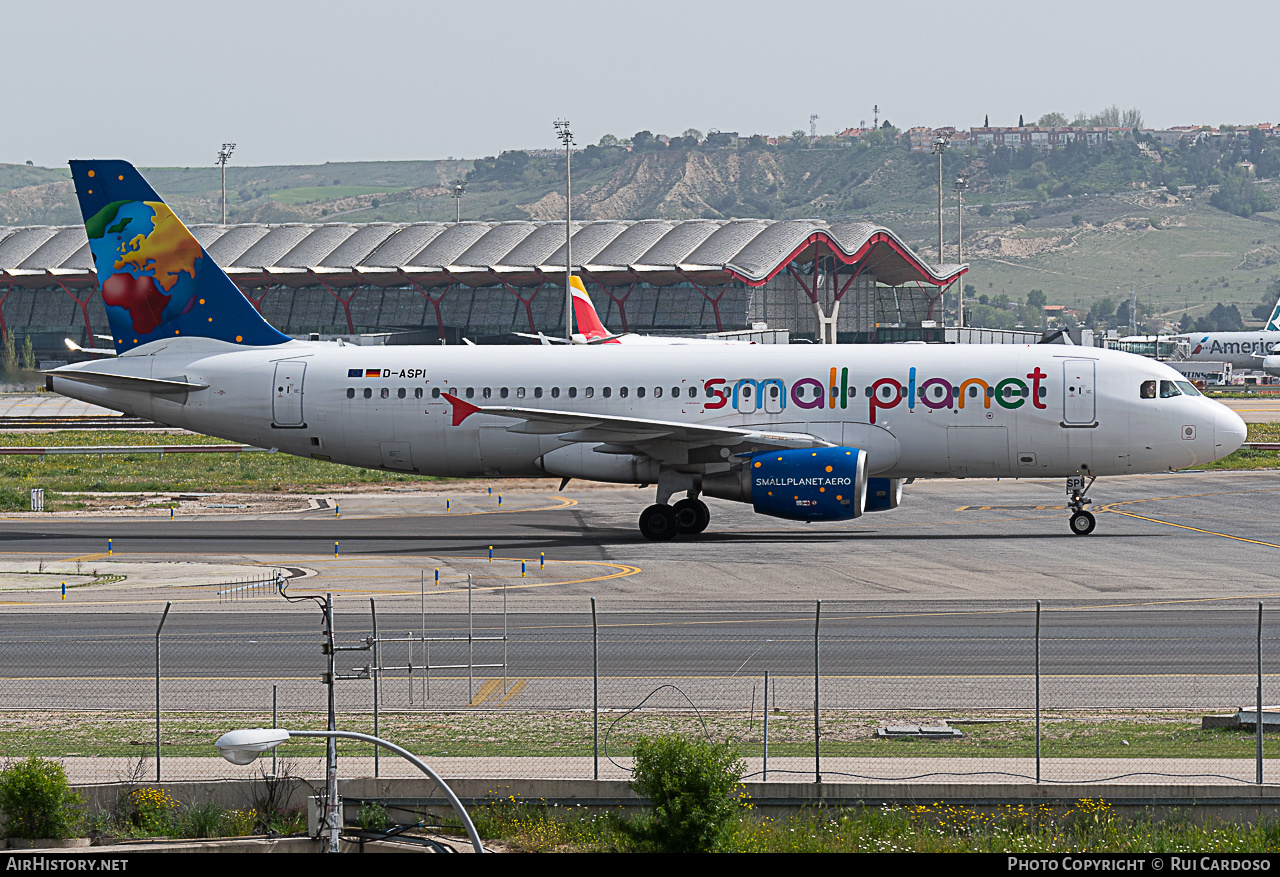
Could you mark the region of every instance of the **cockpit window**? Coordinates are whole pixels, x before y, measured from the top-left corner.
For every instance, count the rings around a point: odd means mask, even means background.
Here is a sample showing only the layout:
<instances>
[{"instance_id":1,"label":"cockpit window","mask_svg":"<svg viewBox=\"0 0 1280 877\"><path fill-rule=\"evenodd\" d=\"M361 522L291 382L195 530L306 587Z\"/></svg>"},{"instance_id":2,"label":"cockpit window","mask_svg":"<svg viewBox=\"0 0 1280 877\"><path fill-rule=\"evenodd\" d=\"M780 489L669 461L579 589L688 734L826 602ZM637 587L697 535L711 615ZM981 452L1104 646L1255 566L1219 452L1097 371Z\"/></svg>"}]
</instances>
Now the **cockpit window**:
<instances>
[{"instance_id":1,"label":"cockpit window","mask_svg":"<svg viewBox=\"0 0 1280 877\"><path fill-rule=\"evenodd\" d=\"M1160 398L1167 398L1183 395L1173 381L1160 380Z\"/></svg>"},{"instance_id":2,"label":"cockpit window","mask_svg":"<svg viewBox=\"0 0 1280 877\"><path fill-rule=\"evenodd\" d=\"M1141 382L1140 395L1141 399L1152 399L1156 398L1156 393L1157 383L1154 379Z\"/></svg>"},{"instance_id":3,"label":"cockpit window","mask_svg":"<svg viewBox=\"0 0 1280 877\"><path fill-rule=\"evenodd\" d=\"M1175 383L1186 395L1193 396L1198 396L1202 395L1193 383L1185 381L1175 381Z\"/></svg>"}]
</instances>

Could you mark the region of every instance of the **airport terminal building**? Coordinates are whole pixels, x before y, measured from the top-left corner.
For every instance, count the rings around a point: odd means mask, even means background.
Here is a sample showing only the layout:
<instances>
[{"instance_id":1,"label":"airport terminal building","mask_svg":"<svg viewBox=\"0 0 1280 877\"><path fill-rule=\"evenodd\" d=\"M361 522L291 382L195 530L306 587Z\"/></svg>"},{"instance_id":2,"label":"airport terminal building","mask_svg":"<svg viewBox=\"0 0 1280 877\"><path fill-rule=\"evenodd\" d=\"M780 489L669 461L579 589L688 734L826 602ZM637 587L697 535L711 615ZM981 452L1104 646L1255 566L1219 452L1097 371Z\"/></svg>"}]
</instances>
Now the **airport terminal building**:
<instances>
[{"instance_id":1,"label":"airport terminal building","mask_svg":"<svg viewBox=\"0 0 1280 877\"><path fill-rule=\"evenodd\" d=\"M766 327L789 330L793 338L829 343L933 339L921 325L942 321L941 294L965 273L965 265L929 266L890 230L866 222L739 220L586 221L572 224L572 261L609 330L656 334L698 334ZM513 332L564 334L565 225L561 222L505 222L240 225L196 225L191 231L268 321L292 336L391 333L387 343L506 343L519 340ZM83 226L0 228L0 328L31 339L41 358L66 356L65 338L92 348L95 334L110 331Z\"/></svg>"}]
</instances>

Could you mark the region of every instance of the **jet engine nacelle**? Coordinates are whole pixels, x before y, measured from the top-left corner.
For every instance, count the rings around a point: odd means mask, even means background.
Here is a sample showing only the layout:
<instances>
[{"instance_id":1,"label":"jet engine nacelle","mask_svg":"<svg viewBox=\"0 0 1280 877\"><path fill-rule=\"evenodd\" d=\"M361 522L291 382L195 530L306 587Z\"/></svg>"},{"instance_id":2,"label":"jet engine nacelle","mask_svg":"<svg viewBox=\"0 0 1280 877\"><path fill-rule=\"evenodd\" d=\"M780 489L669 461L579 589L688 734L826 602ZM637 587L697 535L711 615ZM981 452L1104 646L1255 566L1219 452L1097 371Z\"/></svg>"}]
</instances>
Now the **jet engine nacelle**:
<instances>
[{"instance_id":1,"label":"jet engine nacelle","mask_svg":"<svg viewBox=\"0 0 1280 877\"><path fill-rule=\"evenodd\" d=\"M897 508L901 503L904 478L869 478L867 482L865 512L881 512Z\"/></svg>"},{"instance_id":2,"label":"jet engine nacelle","mask_svg":"<svg viewBox=\"0 0 1280 877\"><path fill-rule=\"evenodd\" d=\"M831 448L785 450L756 455L739 470L728 473L704 476L702 484L703 493L710 496L751 503L757 513L794 520L813 521L845 520L863 515L866 498L866 452L858 448L835 447Z\"/></svg>"},{"instance_id":3,"label":"jet engine nacelle","mask_svg":"<svg viewBox=\"0 0 1280 877\"><path fill-rule=\"evenodd\" d=\"M1261 361L1261 369L1265 374L1273 376L1280 376L1280 354L1264 356Z\"/></svg>"}]
</instances>

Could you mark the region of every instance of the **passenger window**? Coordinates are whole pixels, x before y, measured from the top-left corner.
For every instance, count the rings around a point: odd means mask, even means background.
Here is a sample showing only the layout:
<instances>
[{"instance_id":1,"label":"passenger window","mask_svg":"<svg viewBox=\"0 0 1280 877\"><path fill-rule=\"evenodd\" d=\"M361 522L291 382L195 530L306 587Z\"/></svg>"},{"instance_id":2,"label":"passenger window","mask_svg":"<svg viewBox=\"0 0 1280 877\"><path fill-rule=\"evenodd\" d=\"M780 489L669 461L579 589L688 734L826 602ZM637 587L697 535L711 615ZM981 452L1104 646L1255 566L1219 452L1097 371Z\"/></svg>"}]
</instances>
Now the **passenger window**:
<instances>
[{"instance_id":1,"label":"passenger window","mask_svg":"<svg viewBox=\"0 0 1280 877\"><path fill-rule=\"evenodd\" d=\"M659 387L654 387L653 394L654 398L661 398L663 394L663 388Z\"/></svg>"},{"instance_id":2,"label":"passenger window","mask_svg":"<svg viewBox=\"0 0 1280 877\"><path fill-rule=\"evenodd\" d=\"M976 398L978 395L978 385L970 385L969 389L968 394L970 398Z\"/></svg>"},{"instance_id":3,"label":"passenger window","mask_svg":"<svg viewBox=\"0 0 1280 877\"><path fill-rule=\"evenodd\" d=\"M1047 388L1041 386L1038 392L1038 396L1043 399L1047 394Z\"/></svg>"},{"instance_id":4,"label":"passenger window","mask_svg":"<svg viewBox=\"0 0 1280 877\"><path fill-rule=\"evenodd\" d=\"M619 389L619 394L621 398L626 398L628 395L628 388L624 386Z\"/></svg>"},{"instance_id":5,"label":"passenger window","mask_svg":"<svg viewBox=\"0 0 1280 877\"><path fill-rule=\"evenodd\" d=\"M672 386L671 391L671 397L678 399L680 395L680 391L679 387Z\"/></svg>"},{"instance_id":6,"label":"passenger window","mask_svg":"<svg viewBox=\"0 0 1280 877\"><path fill-rule=\"evenodd\" d=\"M543 394L543 389L540 387L536 387L534 390L534 398L542 398Z\"/></svg>"},{"instance_id":7,"label":"passenger window","mask_svg":"<svg viewBox=\"0 0 1280 877\"><path fill-rule=\"evenodd\" d=\"M499 394L501 398L505 399L509 397L509 389L505 387L499 389Z\"/></svg>"},{"instance_id":8,"label":"passenger window","mask_svg":"<svg viewBox=\"0 0 1280 877\"><path fill-rule=\"evenodd\" d=\"M594 387L586 387L584 390L584 394L586 398L593 398L594 394Z\"/></svg>"},{"instance_id":9,"label":"passenger window","mask_svg":"<svg viewBox=\"0 0 1280 877\"><path fill-rule=\"evenodd\" d=\"M1181 395L1181 392L1173 381L1165 380L1160 380L1160 398L1168 398Z\"/></svg>"},{"instance_id":10,"label":"passenger window","mask_svg":"<svg viewBox=\"0 0 1280 877\"><path fill-rule=\"evenodd\" d=\"M602 394L604 398L609 398L611 395L611 388L605 386L602 390Z\"/></svg>"},{"instance_id":11,"label":"passenger window","mask_svg":"<svg viewBox=\"0 0 1280 877\"><path fill-rule=\"evenodd\" d=\"M380 392L380 396L384 399L389 398L389 388L383 387Z\"/></svg>"},{"instance_id":12,"label":"passenger window","mask_svg":"<svg viewBox=\"0 0 1280 877\"><path fill-rule=\"evenodd\" d=\"M487 399L491 397L491 388L485 387L482 391L483 397Z\"/></svg>"},{"instance_id":13,"label":"passenger window","mask_svg":"<svg viewBox=\"0 0 1280 877\"><path fill-rule=\"evenodd\" d=\"M643 398L645 395L645 387L638 387L636 391L637 398Z\"/></svg>"},{"instance_id":14,"label":"passenger window","mask_svg":"<svg viewBox=\"0 0 1280 877\"><path fill-rule=\"evenodd\" d=\"M457 397L458 395L458 389L455 387L446 390L445 392L452 396Z\"/></svg>"},{"instance_id":15,"label":"passenger window","mask_svg":"<svg viewBox=\"0 0 1280 877\"><path fill-rule=\"evenodd\" d=\"M551 398L558 398L560 394L560 389L557 387L553 387L550 392Z\"/></svg>"},{"instance_id":16,"label":"passenger window","mask_svg":"<svg viewBox=\"0 0 1280 877\"><path fill-rule=\"evenodd\" d=\"M405 399L407 394L405 388L399 388L397 392L397 397L401 399Z\"/></svg>"},{"instance_id":17,"label":"passenger window","mask_svg":"<svg viewBox=\"0 0 1280 877\"><path fill-rule=\"evenodd\" d=\"M419 399L423 398L424 393L423 388L415 388L415 399Z\"/></svg>"},{"instance_id":18,"label":"passenger window","mask_svg":"<svg viewBox=\"0 0 1280 877\"><path fill-rule=\"evenodd\" d=\"M576 398L577 394L577 387L569 387L568 390L568 398Z\"/></svg>"},{"instance_id":19,"label":"passenger window","mask_svg":"<svg viewBox=\"0 0 1280 877\"><path fill-rule=\"evenodd\" d=\"M1156 398L1156 381L1151 380L1141 382L1140 393L1140 398L1145 399L1152 399Z\"/></svg>"},{"instance_id":20,"label":"passenger window","mask_svg":"<svg viewBox=\"0 0 1280 877\"><path fill-rule=\"evenodd\" d=\"M433 399L440 397L441 393L440 388L436 387L432 388L431 395Z\"/></svg>"},{"instance_id":21,"label":"passenger window","mask_svg":"<svg viewBox=\"0 0 1280 877\"><path fill-rule=\"evenodd\" d=\"M696 387L692 386L688 388L688 397L692 399L696 397Z\"/></svg>"},{"instance_id":22,"label":"passenger window","mask_svg":"<svg viewBox=\"0 0 1280 877\"><path fill-rule=\"evenodd\" d=\"M368 399L372 397L372 389L367 387L363 391L363 398Z\"/></svg>"},{"instance_id":23,"label":"passenger window","mask_svg":"<svg viewBox=\"0 0 1280 877\"><path fill-rule=\"evenodd\" d=\"M475 392L474 388L467 387L465 392L465 396L469 399L474 398Z\"/></svg>"},{"instance_id":24,"label":"passenger window","mask_svg":"<svg viewBox=\"0 0 1280 877\"><path fill-rule=\"evenodd\" d=\"M350 399L355 397L355 388L347 388L346 393L346 397Z\"/></svg>"},{"instance_id":25,"label":"passenger window","mask_svg":"<svg viewBox=\"0 0 1280 877\"><path fill-rule=\"evenodd\" d=\"M516 391L517 398L524 398L526 394L525 388L519 387Z\"/></svg>"}]
</instances>

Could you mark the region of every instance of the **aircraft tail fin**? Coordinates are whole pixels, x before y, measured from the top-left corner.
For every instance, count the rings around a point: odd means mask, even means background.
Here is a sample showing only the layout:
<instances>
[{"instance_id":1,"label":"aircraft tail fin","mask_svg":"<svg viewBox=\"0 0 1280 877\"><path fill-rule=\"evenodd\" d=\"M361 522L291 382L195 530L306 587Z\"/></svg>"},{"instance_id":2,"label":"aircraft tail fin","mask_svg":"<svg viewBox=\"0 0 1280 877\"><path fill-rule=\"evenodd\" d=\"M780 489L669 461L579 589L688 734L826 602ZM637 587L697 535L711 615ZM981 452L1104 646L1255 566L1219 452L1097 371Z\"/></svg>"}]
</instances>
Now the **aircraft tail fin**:
<instances>
[{"instance_id":1,"label":"aircraft tail fin","mask_svg":"<svg viewBox=\"0 0 1280 877\"><path fill-rule=\"evenodd\" d=\"M268 324L132 164L118 160L89 160L69 162L117 353L122 353L151 341L178 336L206 337L249 346L282 344L290 339Z\"/></svg>"},{"instance_id":2,"label":"aircraft tail fin","mask_svg":"<svg viewBox=\"0 0 1280 877\"><path fill-rule=\"evenodd\" d=\"M1280 331L1280 300L1278 300L1270 317L1264 327L1264 331Z\"/></svg>"},{"instance_id":3,"label":"aircraft tail fin","mask_svg":"<svg viewBox=\"0 0 1280 877\"><path fill-rule=\"evenodd\" d=\"M574 321L576 330L590 340L611 338L611 334L603 325L582 281L578 277L574 276L569 279L573 292ZM615 338L611 343L617 343Z\"/></svg>"}]
</instances>

